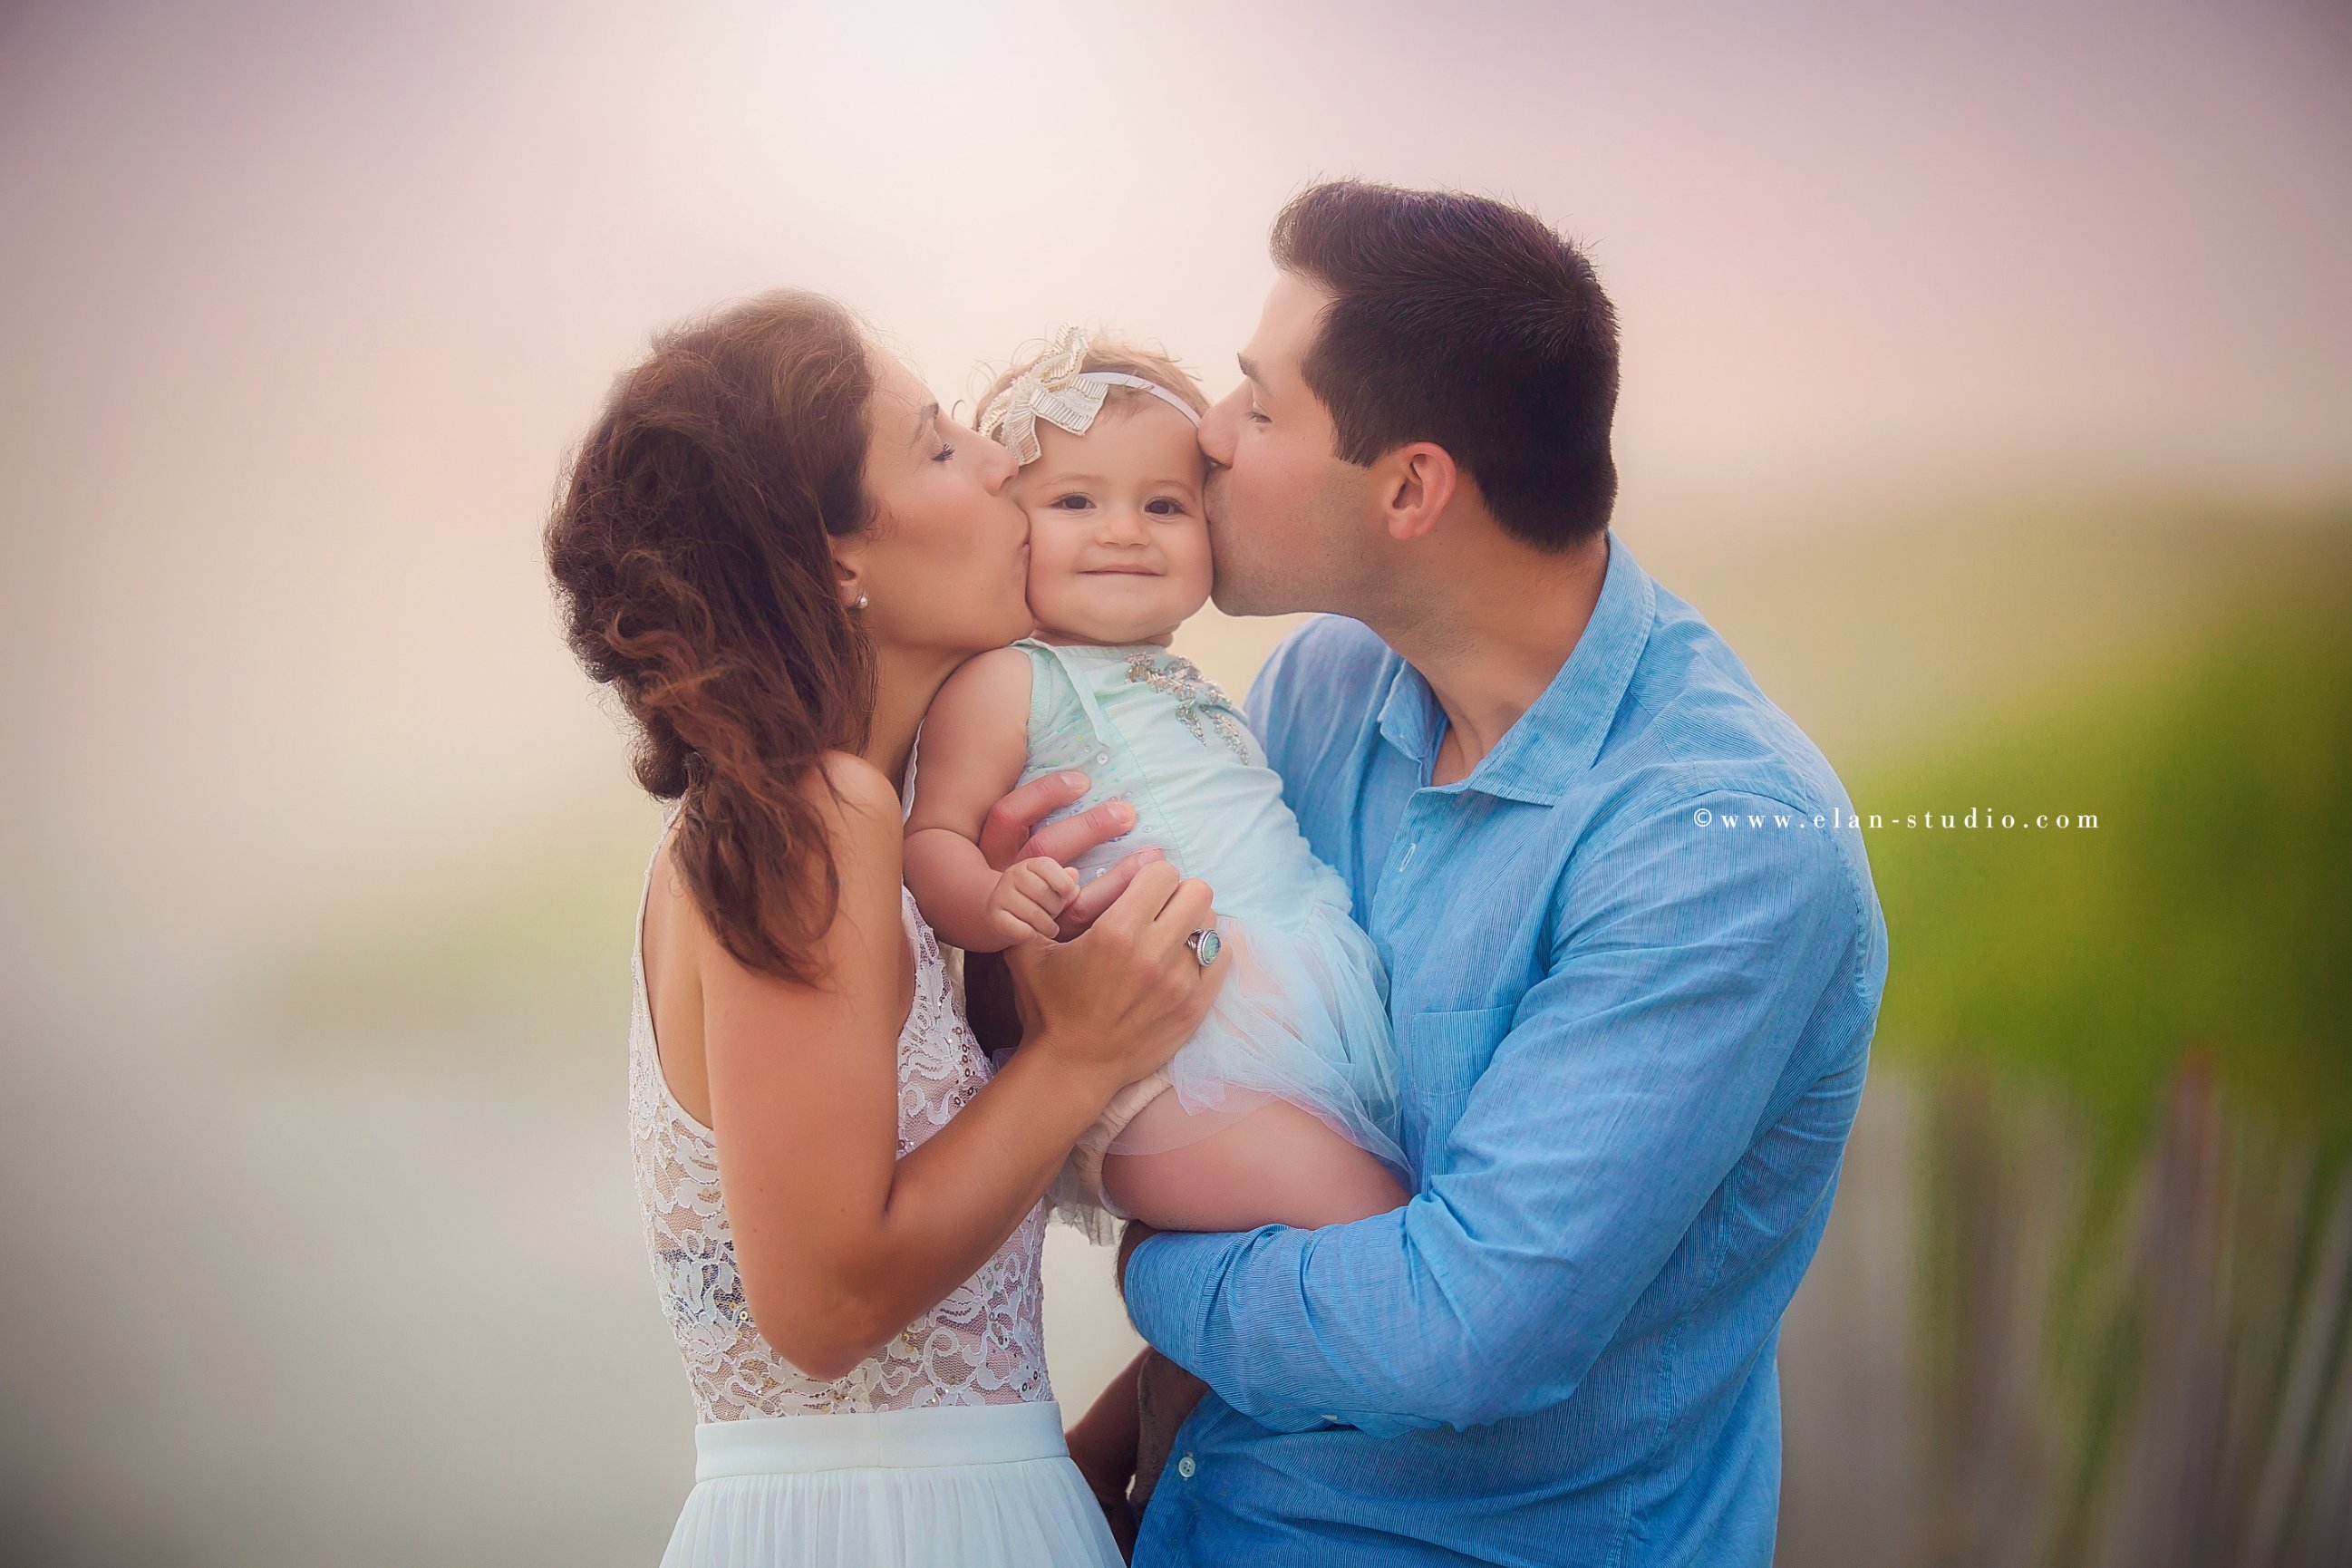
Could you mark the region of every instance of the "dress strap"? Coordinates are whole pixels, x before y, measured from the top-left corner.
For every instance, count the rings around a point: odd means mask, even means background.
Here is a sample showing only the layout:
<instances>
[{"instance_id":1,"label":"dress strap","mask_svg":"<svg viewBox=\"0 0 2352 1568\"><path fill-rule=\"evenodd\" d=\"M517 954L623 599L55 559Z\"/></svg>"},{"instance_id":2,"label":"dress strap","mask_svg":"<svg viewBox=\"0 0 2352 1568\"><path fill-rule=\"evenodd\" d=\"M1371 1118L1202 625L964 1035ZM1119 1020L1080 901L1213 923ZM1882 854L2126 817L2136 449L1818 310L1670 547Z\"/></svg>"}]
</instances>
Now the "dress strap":
<instances>
[{"instance_id":1,"label":"dress strap","mask_svg":"<svg viewBox=\"0 0 2352 1568\"><path fill-rule=\"evenodd\" d=\"M1105 716L1091 685L1081 669L1057 646L1033 638L1022 638L1013 645L1027 652L1034 666L1048 664L1058 670L1074 692L1098 742L1107 745L1118 739L1118 731Z\"/></svg>"},{"instance_id":2,"label":"dress strap","mask_svg":"<svg viewBox=\"0 0 2352 1568\"><path fill-rule=\"evenodd\" d=\"M633 968L640 999L644 1001L649 1016L649 998L646 996L643 976L643 931L646 914L649 909L651 882L663 847L671 837L684 805L683 796L665 804L659 829L646 865L634 931L633 950Z\"/></svg>"}]
</instances>

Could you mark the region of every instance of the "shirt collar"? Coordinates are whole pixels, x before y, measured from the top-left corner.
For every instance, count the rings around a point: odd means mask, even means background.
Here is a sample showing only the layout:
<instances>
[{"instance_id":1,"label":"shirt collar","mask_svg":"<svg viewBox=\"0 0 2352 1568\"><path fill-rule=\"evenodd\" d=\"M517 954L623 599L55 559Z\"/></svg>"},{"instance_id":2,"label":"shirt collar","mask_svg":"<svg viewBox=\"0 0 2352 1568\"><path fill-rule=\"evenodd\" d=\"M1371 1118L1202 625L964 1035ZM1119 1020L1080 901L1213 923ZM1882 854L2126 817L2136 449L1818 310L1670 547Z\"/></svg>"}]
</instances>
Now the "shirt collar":
<instances>
[{"instance_id":1,"label":"shirt collar","mask_svg":"<svg viewBox=\"0 0 2352 1568\"><path fill-rule=\"evenodd\" d=\"M1622 703L1648 637L1655 609L1655 584L1612 531L1603 584L1591 617L1573 650L1542 694L1508 729L1494 748L1456 787L1542 805L1557 805L1570 779L1593 763ZM1433 756L1445 720L1426 681L1410 663L1400 658L1377 721L1382 737L1416 763L1427 763Z\"/></svg>"},{"instance_id":2,"label":"shirt collar","mask_svg":"<svg viewBox=\"0 0 2352 1568\"><path fill-rule=\"evenodd\" d=\"M1388 690L1376 721L1381 733L1387 742L1417 763L1429 762L1434 752L1443 715L1427 683L1409 662L1397 657Z\"/></svg>"}]
</instances>

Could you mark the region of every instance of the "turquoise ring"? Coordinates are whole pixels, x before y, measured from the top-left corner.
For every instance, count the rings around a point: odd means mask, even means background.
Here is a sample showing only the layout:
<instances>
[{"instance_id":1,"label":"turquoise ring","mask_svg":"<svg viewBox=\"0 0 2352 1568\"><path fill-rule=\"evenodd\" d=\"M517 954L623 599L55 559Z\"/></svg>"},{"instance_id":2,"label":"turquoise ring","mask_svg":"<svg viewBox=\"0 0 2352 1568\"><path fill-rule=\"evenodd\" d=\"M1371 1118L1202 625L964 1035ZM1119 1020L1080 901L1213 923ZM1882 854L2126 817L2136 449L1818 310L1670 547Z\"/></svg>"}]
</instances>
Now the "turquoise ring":
<instances>
[{"instance_id":1,"label":"turquoise ring","mask_svg":"<svg viewBox=\"0 0 2352 1568\"><path fill-rule=\"evenodd\" d=\"M1193 951L1200 964L1205 968L1213 963L1221 950L1222 943L1219 934L1212 928L1192 931L1185 939L1185 944Z\"/></svg>"}]
</instances>

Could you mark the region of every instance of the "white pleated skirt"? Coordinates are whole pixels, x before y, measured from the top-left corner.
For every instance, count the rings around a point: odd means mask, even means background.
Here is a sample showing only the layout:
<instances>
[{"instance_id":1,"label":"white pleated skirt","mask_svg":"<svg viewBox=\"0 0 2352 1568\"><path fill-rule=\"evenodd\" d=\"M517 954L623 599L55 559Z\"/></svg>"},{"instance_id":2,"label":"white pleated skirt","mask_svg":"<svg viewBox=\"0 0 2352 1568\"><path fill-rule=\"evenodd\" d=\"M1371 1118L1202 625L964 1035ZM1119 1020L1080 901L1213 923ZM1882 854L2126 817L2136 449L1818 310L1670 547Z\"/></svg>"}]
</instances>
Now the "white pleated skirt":
<instances>
[{"instance_id":1,"label":"white pleated skirt","mask_svg":"<svg viewBox=\"0 0 2352 1568\"><path fill-rule=\"evenodd\" d=\"M1118 1568L1122 1561L1101 1511L1067 1453L1057 1403L1031 1402L858 1414L817 1415L699 1424L696 1429L697 1476L662 1561L662 1568Z\"/></svg>"}]
</instances>

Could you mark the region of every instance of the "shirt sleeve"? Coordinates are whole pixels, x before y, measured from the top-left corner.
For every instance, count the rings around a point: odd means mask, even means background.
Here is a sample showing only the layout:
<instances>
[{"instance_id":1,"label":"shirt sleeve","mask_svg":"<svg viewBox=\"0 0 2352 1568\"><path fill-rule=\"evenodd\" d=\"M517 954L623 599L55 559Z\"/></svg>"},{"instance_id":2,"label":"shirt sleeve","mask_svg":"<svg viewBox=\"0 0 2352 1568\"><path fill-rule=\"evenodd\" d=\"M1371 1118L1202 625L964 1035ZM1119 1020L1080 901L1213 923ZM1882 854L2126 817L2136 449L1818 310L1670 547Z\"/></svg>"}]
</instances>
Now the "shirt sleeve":
<instances>
[{"instance_id":1,"label":"shirt sleeve","mask_svg":"<svg viewBox=\"0 0 2352 1568\"><path fill-rule=\"evenodd\" d=\"M1276 1430L1301 1430L1338 1419L1380 1436L1420 1426L1470 1427L1556 1405L1570 1394L1743 1153L1759 1135L1805 1026L1859 935L1857 907L1832 828L1711 833L1696 823L1697 811L1788 814L1799 808L1753 795L1717 791L1650 811L1585 853L1542 979L1527 992L1467 1096L1434 1177L1401 1210L1313 1232L1275 1226L1236 1235L1154 1235L1130 1257L1125 1295L1137 1330L1237 1410Z\"/></svg>"}]
</instances>

